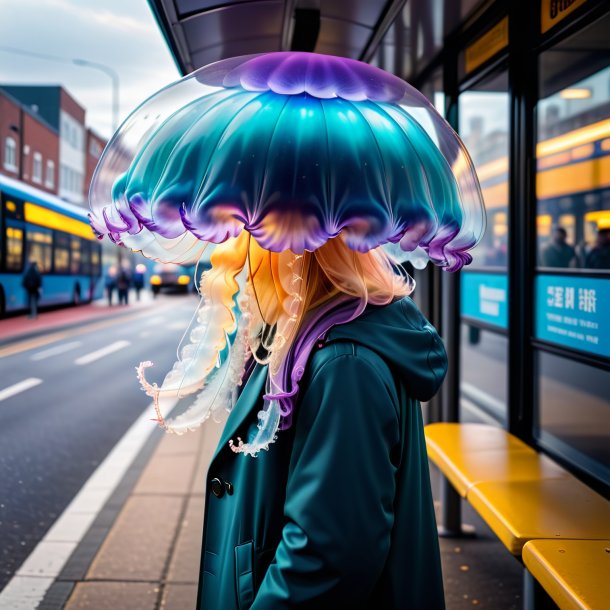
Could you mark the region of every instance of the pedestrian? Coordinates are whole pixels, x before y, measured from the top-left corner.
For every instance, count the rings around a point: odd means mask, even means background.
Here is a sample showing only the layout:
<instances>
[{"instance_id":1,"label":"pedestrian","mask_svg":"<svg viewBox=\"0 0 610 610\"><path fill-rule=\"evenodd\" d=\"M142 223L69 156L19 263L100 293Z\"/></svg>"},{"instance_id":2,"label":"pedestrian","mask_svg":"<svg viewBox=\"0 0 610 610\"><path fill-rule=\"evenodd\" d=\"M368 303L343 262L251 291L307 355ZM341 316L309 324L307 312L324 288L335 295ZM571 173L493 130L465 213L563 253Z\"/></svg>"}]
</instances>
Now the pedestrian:
<instances>
[{"instance_id":1,"label":"pedestrian","mask_svg":"<svg viewBox=\"0 0 610 610\"><path fill-rule=\"evenodd\" d=\"M113 297L114 291L117 286L117 272L115 267L111 266L108 269L105 279L105 287L107 295L108 306L112 306Z\"/></svg>"},{"instance_id":2,"label":"pedestrian","mask_svg":"<svg viewBox=\"0 0 610 610\"><path fill-rule=\"evenodd\" d=\"M420 93L399 78L359 61L316 54L287 52L235 58L218 62L163 90L162 119L149 122L159 100L155 97L129 116L101 157L90 189L94 232L158 260L185 263L201 258L207 245L215 244L199 286L202 298L178 353L177 361L160 386L146 381L147 360L136 371L143 389L153 400L157 421L166 431L181 434L228 417L205 478L206 488L197 610L381 609L440 610L444 608L442 573L420 404L437 393L448 365L442 340L409 297L415 285L397 261L429 261L454 272L468 264L485 225L482 198L474 167L457 135ZM196 395L181 412L170 418L161 404ZM118 153L124 161L118 174L115 161ZM141 146L127 149L123 143L138 141ZM136 138L146 124L146 140Z\"/></svg>"},{"instance_id":3,"label":"pedestrian","mask_svg":"<svg viewBox=\"0 0 610 610\"><path fill-rule=\"evenodd\" d=\"M585 264L585 268L598 269L610 269L610 228L603 228L598 230L595 244L586 257Z\"/></svg>"},{"instance_id":4,"label":"pedestrian","mask_svg":"<svg viewBox=\"0 0 610 610\"><path fill-rule=\"evenodd\" d=\"M575 248L567 243L567 232L563 227L559 226L554 229L551 242L541 251L542 267L560 267L562 268L569 267L575 262L576 256Z\"/></svg>"},{"instance_id":5,"label":"pedestrian","mask_svg":"<svg viewBox=\"0 0 610 610\"><path fill-rule=\"evenodd\" d=\"M131 283L131 278L129 272L127 268L123 266L119 271L117 278L117 283L118 299L119 305L123 304L128 306L129 294L129 290Z\"/></svg>"},{"instance_id":6,"label":"pedestrian","mask_svg":"<svg viewBox=\"0 0 610 610\"><path fill-rule=\"evenodd\" d=\"M38 306L42 284L42 277L38 267L37 261L31 260L25 273L22 281L22 285L26 292L27 301L29 313L28 317L33 319L37 318L38 312Z\"/></svg>"},{"instance_id":7,"label":"pedestrian","mask_svg":"<svg viewBox=\"0 0 610 610\"><path fill-rule=\"evenodd\" d=\"M135 269L133 276L133 284L136 294L136 300L139 301L141 292L144 286L144 280L145 266L141 264L138 264Z\"/></svg>"}]
</instances>

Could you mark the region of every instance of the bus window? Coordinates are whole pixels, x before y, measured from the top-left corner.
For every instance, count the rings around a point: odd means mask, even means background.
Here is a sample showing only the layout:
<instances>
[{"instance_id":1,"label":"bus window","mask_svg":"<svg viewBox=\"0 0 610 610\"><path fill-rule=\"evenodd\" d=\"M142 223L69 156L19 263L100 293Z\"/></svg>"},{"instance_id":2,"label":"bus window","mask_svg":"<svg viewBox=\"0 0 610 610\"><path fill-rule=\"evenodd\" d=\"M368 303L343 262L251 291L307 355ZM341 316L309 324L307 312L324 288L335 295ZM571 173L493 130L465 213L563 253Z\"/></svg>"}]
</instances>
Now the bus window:
<instances>
[{"instance_id":1,"label":"bus window","mask_svg":"<svg viewBox=\"0 0 610 610\"><path fill-rule=\"evenodd\" d=\"M71 274L77 274L81 273L81 239L76 236L71 236Z\"/></svg>"},{"instance_id":2,"label":"bus window","mask_svg":"<svg viewBox=\"0 0 610 610\"><path fill-rule=\"evenodd\" d=\"M27 257L28 261L37 261L40 273L49 273L51 269L52 255L52 234L34 229L29 229L26 234L27 248Z\"/></svg>"},{"instance_id":3,"label":"bus window","mask_svg":"<svg viewBox=\"0 0 610 610\"><path fill-rule=\"evenodd\" d=\"M101 262L100 257L101 247L96 243L91 243L91 276L98 276L101 274L101 270L100 266Z\"/></svg>"},{"instance_id":4,"label":"bus window","mask_svg":"<svg viewBox=\"0 0 610 610\"><path fill-rule=\"evenodd\" d=\"M67 234L61 233L56 233L55 235L53 257L53 268L55 273L62 274L67 274L70 269L70 253L69 246L70 238Z\"/></svg>"},{"instance_id":5,"label":"bus window","mask_svg":"<svg viewBox=\"0 0 610 610\"><path fill-rule=\"evenodd\" d=\"M23 229L10 226L6 228L6 270L9 272L15 272L20 273L23 268Z\"/></svg>"},{"instance_id":6,"label":"bus window","mask_svg":"<svg viewBox=\"0 0 610 610\"><path fill-rule=\"evenodd\" d=\"M5 218L16 220L23 220L24 216L23 207L23 200L4 194L2 196L2 202L5 214Z\"/></svg>"},{"instance_id":7,"label":"bus window","mask_svg":"<svg viewBox=\"0 0 610 610\"><path fill-rule=\"evenodd\" d=\"M91 243L87 241L83 240L81 245L80 256L80 273L87 276L91 275L91 262L90 258L91 248Z\"/></svg>"}]
</instances>

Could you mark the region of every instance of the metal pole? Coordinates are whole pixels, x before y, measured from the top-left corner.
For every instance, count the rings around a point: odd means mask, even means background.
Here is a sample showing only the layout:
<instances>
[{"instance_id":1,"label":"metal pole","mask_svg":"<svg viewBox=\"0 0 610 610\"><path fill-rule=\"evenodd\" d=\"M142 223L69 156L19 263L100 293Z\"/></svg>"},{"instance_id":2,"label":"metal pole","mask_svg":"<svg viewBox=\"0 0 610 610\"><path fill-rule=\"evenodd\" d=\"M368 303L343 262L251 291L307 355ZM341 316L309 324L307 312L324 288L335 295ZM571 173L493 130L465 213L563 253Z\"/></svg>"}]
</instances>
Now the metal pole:
<instances>
[{"instance_id":1,"label":"metal pole","mask_svg":"<svg viewBox=\"0 0 610 610\"><path fill-rule=\"evenodd\" d=\"M119 82L120 84L118 73L107 65L78 58L72 60L74 64L99 70L105 74L111 79L112 87L112 128L114 133L118 129L119 115Z\"/></svg>"}]
</instances>

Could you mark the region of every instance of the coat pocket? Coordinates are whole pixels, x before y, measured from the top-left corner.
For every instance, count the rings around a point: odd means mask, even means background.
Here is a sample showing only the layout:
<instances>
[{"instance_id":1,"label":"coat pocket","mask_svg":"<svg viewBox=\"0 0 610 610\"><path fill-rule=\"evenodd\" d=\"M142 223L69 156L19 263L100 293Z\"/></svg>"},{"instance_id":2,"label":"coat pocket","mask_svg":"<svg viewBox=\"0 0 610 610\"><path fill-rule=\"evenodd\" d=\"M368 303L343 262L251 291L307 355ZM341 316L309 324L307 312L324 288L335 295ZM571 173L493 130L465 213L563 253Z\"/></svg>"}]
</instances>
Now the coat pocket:
<instances>
[{"instance_id":1,"label":"coat pocket","mask_svg":"<svg viewBox=\"0 0 610 610\"><path fill-rule=\"evenodd\" d=\"M235 547L235 567L236 591L238 606L239 610L248 610L254 599L254 587L253 564L254 544L252 540Z\"/></svg>"}]
</instances>

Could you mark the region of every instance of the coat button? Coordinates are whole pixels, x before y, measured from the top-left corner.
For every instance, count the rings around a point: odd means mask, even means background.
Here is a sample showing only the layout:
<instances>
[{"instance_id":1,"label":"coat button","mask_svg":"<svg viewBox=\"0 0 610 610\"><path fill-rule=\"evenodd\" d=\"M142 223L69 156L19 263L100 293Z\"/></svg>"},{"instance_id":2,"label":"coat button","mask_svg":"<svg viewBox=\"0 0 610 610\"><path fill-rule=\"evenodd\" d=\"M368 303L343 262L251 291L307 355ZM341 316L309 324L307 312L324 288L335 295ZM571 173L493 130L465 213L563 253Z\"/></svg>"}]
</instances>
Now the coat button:
<instances>
[{"instance_id":1,"label":"coat button","mask_svg":"<svg viewBox=\"0 0 610 610\"><path fill-rule=\"evenodd\" d=\"M234 488L232 483L228 481L225 481L225 485L226 491L228 495L233 495L234 491Z\"/></svg>"},{"instance_id":2,"label":"coat button","mask_svg":"<svg viewBox=\"0 0 610 610\"><path fill-rule=\"evenodd\" d=\"M213 478L210 483L212 493L218 498L222 497L224 495L225 489L222 479L218 478Z\"/></svg>"}]
</instances>

